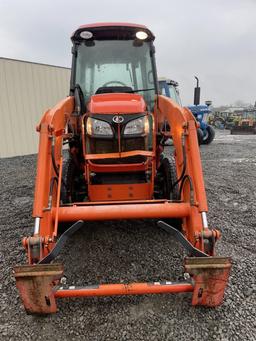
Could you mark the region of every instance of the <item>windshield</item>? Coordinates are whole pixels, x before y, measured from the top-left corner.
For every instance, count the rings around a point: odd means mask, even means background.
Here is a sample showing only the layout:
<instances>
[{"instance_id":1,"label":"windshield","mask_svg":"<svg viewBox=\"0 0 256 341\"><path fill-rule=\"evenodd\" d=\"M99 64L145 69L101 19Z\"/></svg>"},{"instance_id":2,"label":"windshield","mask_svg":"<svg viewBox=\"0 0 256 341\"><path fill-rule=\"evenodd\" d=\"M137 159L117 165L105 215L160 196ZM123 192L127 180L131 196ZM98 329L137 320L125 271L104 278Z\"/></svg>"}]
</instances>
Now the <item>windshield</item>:
<instances>
[{"instance_id":1,"label":"windshield","mask_svg":"<svg viewBox=\"0 0 256 341\"><path fill-rule=\"evenodd\" d=\"M160 90L162 95L169 97L173 100L178 104L181 106L182 106L178 88L164 80L165 81L160 80L159 83Z\"/></svg>"},{"instance_id":2,"label":"windshield","mask_svg":"<svg viewBox=\"0 0 256 341\"><path fill-rule=\"evenodd\" d=\"M153 66L150 54L150 43L144 42L139 46L135 46L133 40L95 40L91 46L87 46L83 43L78 47L78 51L76 65L76 70L75 83L80 85L85 97L86 101L102 87L121 87L120 92L124 91L128 92L130 91L145 90L139 92L144 98L150 110L152 110L154 105L155 92ZM123 90L122 87L130 87Z\"/></svg>"},{"instance_id":3,"label":"windshield","mask_svg":"<svg viewBox=\"0 0 256 341\"><path fill-rule=\"evenodd\" d=\"M176 87L170 84L168 84L170 93L170 97L178 104L181 105L181 102L178 91Z\"/></svg>"}]
</instances>

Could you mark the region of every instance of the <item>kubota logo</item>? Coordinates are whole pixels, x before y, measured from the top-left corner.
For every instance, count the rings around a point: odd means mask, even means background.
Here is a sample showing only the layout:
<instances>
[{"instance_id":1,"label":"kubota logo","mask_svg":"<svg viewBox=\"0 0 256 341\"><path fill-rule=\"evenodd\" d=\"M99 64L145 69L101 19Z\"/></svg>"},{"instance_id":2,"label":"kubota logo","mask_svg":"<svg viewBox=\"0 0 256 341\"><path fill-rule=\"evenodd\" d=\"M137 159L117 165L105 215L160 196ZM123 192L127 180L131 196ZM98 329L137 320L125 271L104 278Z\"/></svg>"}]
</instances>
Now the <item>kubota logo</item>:
<instances>
[{"instance_id":1,"label":"kubota logo","mask_svg":"<svg viewBox=\"0 0 256 341\"><path fill-rule=\"evenodd\" d=\"M123 122L124 120L125 119L121 116L118 115L114 116L112 120L113 120L113 122L118 124L119 122L119 124Z\"/></svg>"}]
</instances>

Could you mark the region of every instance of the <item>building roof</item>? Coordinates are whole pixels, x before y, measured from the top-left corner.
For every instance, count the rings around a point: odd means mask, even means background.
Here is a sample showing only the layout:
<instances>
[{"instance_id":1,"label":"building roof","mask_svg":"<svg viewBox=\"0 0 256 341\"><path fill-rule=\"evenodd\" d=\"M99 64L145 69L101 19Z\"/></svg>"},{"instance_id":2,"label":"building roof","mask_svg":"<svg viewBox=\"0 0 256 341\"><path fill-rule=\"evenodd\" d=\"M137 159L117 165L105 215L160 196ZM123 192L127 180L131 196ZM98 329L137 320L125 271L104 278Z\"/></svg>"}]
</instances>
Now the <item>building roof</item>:
<instances>
[{"instance_id":1,"label":"building roof","mask_svg":"<svg viewBox=\"0 0 256 341\"><path fill-rule=\"evenodd\" d=\"M71 68L67 67L56 65L49 64L36 62L28 61L26 60L16 59L5 57L1 57L0 55L0 60L4 60L18 62L33 64L52 67L58 68L69 69Z\"/></svg>"}]
</instances>

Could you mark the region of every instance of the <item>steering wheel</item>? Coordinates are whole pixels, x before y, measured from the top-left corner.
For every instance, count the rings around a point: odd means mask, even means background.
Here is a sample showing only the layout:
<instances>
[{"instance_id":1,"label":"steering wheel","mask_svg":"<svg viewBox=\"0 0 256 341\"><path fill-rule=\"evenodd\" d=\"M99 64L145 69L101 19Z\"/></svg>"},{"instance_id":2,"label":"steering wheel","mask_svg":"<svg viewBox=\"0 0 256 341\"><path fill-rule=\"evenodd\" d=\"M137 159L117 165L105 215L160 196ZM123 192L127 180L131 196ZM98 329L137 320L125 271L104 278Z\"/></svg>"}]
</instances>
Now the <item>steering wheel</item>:
<instances>
[{"instance_id":1,"label":"steering wheel","mask_svg":"<svg viewBox=\"0 0 256 341\"><path fill-rule=\"evenodd\" d=\"M106 87L113 83L126 87L128 86L124 83L120 81L118 81L112 80L114 81L110 81L103 84L102 87Z\"/></svg>"}]
</instances>

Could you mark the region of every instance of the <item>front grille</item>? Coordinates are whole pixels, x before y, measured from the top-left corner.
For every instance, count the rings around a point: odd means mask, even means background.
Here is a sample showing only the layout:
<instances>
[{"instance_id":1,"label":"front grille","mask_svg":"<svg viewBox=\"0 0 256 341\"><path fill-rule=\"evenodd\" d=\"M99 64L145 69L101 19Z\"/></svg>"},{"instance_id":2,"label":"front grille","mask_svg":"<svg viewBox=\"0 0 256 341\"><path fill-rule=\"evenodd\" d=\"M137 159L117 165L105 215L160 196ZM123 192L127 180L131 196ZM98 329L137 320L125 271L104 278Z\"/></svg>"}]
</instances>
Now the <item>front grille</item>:
<instances>
[{"instance_id":1,"label":"front grille","mask_svg":"<svg viewBox=\"0 0 256 341\"><path fill-rule=\"evenodd\" d=\"M118 139L113 138L113 139L88 138L88 152L92 154L119 153L118 146ZM124 152L136 150L147 150L146 142L146 138L142 137L137 137L133 138L121 138L121 151ZM93 160L94 163L99 164L120 164L137 163L141 163L146 161L146 156L136 155L138 156L133 156L125 158Z\"/></svg>"},{"instance_id":2,"label":"front grille","mask_svg":"<svg viewBox=\"0 0 256 341\"><path fill-rule=\"evenodd\" d=\"M96 137L86 135L86 152L90 154L103 154L112 153L125 152L137 150L146 150L144 151L152 150L152 133L147 136L125 136L121 135L121 140L120 151L119 148L119 143L118 139L119 131L118 124L113 122L113 117L116 115L94 114L90 117L104 121L111 125L115 136L109 138L104 136L95 138ZM140 163L145 162L147 158L144 156L137 155L139 156L134 156L125 158L109 159L93 160L93 163L102 164L117 164ZM143 112L139 114L127 114L123 115L124 121L120 125L120 131L122 135L125 125L131 120L141 117L145 115ZM152 132L152 124L153 121L151 116L149 116L150 122L151 127L150 132Z\"/></svg>"},{"instance_id":3,"label":"front grille","mask_svg":"<svg viewBox=\"0 0 256 341\"><path fill-rule=\"evenodd\" d=\"M147 150L146 139L145 137L136 137L134 138L122 138L121 141L121 148L122 152L136 150Z\"/></svg>"},{"instance_id":4,"label":"front grille","mask_svg":"<svg viewBox=\"0 0 256 341\"><path fill-rule=\"evenodd\" d=\"M114 139L108 139L92 138L88 138L88 148L87 152L93 154L97 154L114 153L118 152L118 140L113 138Z\"/></svg>"}]
</instances>

